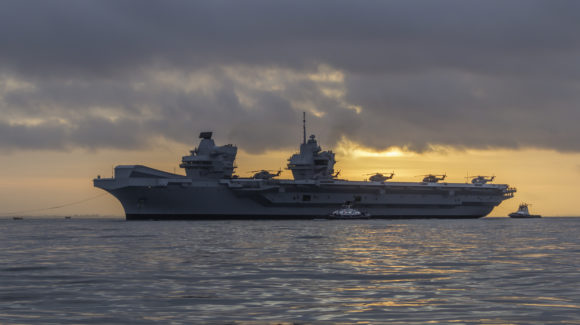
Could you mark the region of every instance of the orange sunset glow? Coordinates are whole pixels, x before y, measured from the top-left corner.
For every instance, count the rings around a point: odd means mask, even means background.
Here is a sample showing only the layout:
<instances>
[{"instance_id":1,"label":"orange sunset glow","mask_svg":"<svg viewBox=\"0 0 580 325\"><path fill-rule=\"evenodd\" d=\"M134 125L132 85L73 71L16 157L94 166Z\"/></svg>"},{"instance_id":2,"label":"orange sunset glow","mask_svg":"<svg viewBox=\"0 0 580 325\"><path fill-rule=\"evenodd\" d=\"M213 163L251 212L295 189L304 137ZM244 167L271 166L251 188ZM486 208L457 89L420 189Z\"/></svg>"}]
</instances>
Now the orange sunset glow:
<instances>
[{"instance_id":1,"label":"orange sunset glow","mask_svg":"<svg viewBox=\"0 0 580 325\"><path fill-rule=\"evenodd\" d=\"M578 43L564 20L552 19L541 6L525 11L506 11L461 4L463 16L450 16L436 4L428 3L407 9L406 5L360 5L353 15L342 15L344 4L288 19L297 13L290 4L263 4L259 6L268 15L254 16L254 12L212 3L193 10L206 13L192 20L185 11L166 8L176 16L152 28L149 19L125 18L106 4L92 11L81 5L60 9L47 4L45 10L31 11L24 5L11 7L4 12L25 10L26 14L6 14L4 31L15 31L2 37L5 50L0 51L0 206L2 215L82 215L123 216L119 202L92 186L92 179L98 175L109 177L117 164L138 164L180 174L179 160L198 144L198 132L213 131L217 144L237 144L236 175L247 178L254 169L284 170L279 178L292 178L286 162L302 143L301 114L307 112L307 134L315 134L323 150L334 150L341 179L364 180L373 172L396 173L392 181L418 182L424 174L446 174L449 182L464 183L467 176L496 176L495 183L517 187L517 194L492 211L492 216L504 216L523 202L532 204L535 212L551 216L580 215L575 199L580 193L576 186L580 173L580 152L578 72L578 50L570 45ZM32 27L12 18L28 16ZM329 20L319 18L316 13L327 12ZM399 19L413 13L411 20ZM479 18L493 16L493 22Z\"/></svg>"},{"instance_id":2,"label":"orange sunset glow","mask_svg":"<svg viewBox=\"0 0 580 325\"><path fill-rule=\"evenodd\" d=\"M447 173L449 182L465 182L466 175L495 175L497 183L506 183L519 189L514 198L504 202L492 212L491 216L505 216L516 209L519 202L532 202L534 211L549 216L572 216L580 213L574 202L578 192L575 185L580 179L578 164L580 154L567 154L544 150L457 150L446 148L437 148L432 151L423 153L406 152L396 148L378 152L344 140L334 150L337 154L336 170L341 170L339 177L350 180L362 180L368 178L367 173L395 171L394 181L404 181L415 182L420 180L419 175L431 173ZM94 215L123 217L123 209L117 200L92 187L91 179L97 176L110 177L113 165L138 163L170 172L184 173L178 165L181 157L196 145L193 139L191 145L164 142L154 150L134 152L122 152L107 150L96 152L78 151L62 153L25 153L13 154L3 160L6 165L0 174L3 180L0 189L1 204L6 212L15 211L27 215ZM238 153L236 174L246 178L252 175L251 171L261 168L275 170L282 168L281 178L291 178L291 174L285 168L288 158L294 151L270 151L260 154L249 154L242 150ZM88 201L57 209L45 209L81 200L98 196ZM325 143L322 138L319 143L326 149Z\"/></svg>"}]
</instances>

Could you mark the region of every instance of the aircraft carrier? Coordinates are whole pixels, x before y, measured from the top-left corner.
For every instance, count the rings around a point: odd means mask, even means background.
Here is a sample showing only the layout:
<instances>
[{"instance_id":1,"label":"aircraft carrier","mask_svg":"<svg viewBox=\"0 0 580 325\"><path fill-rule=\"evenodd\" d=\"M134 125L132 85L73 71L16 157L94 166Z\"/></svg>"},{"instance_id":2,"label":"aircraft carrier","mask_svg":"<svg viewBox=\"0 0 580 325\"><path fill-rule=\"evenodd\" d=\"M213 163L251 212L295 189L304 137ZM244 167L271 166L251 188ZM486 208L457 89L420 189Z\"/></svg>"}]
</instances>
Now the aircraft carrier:
<instances>
[{"instance_id":1,"label":"aircraft carrier","mask_svg":"<svg viewBox=\"0 0 580 325\"><path fill-rule=\"evenodd\" d=\"M327 216L333 211L345 204L351 205L372 218L479 218L487 215L504 200L512 198L516 190L505 184L492 184L493 177L476 176L468 183L444 183L445 175L426 175L421 182L391 182L392 175L383 175L379 173L370 177L368 181L351 181L340 179L334 170L335 154L331 151L322 151L313 134L307 140L304 120L303 142L300 146L300 151L289 158L287 167L292 173L294 179L276 179L280 174L264 170L258 171L251 177L240 177L234 174L237 148L230 144L217 146L212 138L212 132L201 132L198 147L182 158L181 168L185 168L185 175L170 173L140 165L122 165L115 167L114 178L97 178L93 180L95 186L108 192L120 201L128 220L246 219L313 219Z\"/></svg>"}]
</instances>

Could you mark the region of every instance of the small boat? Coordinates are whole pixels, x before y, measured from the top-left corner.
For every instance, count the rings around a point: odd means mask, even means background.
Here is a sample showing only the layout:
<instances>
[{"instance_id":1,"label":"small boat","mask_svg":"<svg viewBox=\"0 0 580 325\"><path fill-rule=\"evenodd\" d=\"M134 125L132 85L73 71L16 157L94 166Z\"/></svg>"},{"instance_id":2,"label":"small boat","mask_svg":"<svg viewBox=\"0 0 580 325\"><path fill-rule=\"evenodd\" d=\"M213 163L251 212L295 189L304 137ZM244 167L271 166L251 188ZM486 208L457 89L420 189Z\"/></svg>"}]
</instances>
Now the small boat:
<instances>
[{"instance_id":1,"label":"small boat","mask_svg":"<svg viewBox=\"0 0 580 325\"><path fill-rule=\"evenodd\" d=\"M13 220L23 220L23 217L20 217L17 216L13 217Z\"/></svg>"},{"instance_id":2,"label":"small boat","mask_svg":"<svg viewBox=\"0 0 580 325\"><path fill-rule=\"evenodd\" d=\"M533 215L529 213L528 204L524 203L523 203L519 205L518 211L509 214L510 219L511 218L541 218L541 215Z\"/></svg>"},{"instance_id":3,"label":"small boat","mask_svg":"<svg viewBox=\"0 0 580 325\"><path fill-rule=\"evenodd\" d=\"M73 217L69 216L65 216L64 219L70 219Z\"/></svg>"},{"instance_id":4,"label":"small boat","mask_svg":"<svg viewBox=\"0 0 580 325\"><path fill-rule=\"evenodd\" d=\"M332 212L329 216L332 219L363 219L370 218L370 215L353 208L350 204L346 204L341 208Z\"/></svg>"}]
</instances>

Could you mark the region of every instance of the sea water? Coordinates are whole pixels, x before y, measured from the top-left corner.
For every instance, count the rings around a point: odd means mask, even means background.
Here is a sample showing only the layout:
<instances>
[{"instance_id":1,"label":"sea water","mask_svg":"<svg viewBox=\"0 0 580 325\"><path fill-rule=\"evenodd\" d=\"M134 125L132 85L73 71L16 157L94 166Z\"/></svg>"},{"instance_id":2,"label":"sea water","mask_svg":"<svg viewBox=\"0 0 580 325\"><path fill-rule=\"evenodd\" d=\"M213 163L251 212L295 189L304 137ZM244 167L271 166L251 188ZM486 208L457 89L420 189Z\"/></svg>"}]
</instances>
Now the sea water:
<instances>
[{"instance_id":1,"label":"sea water","mask_svg":"<svg viewBox=\"0 0 580 325\"><path fill-rule=\"evenodd\" d=\"M243 323L373 323L412 324L416 323L523 324L580 324L580 218L441 220L370 220L129 222L118 219L26 219L22 220L0 219L0 323L72 324Z\"/></svg>"}]
</instances>

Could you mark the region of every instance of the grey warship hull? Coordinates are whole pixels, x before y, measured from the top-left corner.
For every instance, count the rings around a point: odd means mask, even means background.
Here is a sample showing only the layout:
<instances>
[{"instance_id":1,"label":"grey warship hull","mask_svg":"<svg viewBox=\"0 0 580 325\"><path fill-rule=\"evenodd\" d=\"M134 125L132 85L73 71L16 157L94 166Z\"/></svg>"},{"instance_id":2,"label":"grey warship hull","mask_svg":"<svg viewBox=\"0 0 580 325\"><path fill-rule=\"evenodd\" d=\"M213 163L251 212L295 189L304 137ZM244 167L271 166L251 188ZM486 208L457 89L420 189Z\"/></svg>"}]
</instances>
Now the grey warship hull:
<instances>
[{"instance_id":1,"label":"grey warship hull","mask_svg":"<svg viewBox=\"0 0 580 325\"><path fill-rule=\"evenodd\" d=\"M378 182L335 180L267 180L245 179L223 179L216 181L205 181L193 180L184 176L166 173L142 166L118 166L115 178L94 180L95 185L109 192L119 200L125 211L127 220L257 219L313 219L325 216L346 202L351 202L360 210L376 218L479 218L488 215L494 207L513 195L513 191L505 185L488 184L480 185L453 183Z\"/></svg>"}]
</instances>

